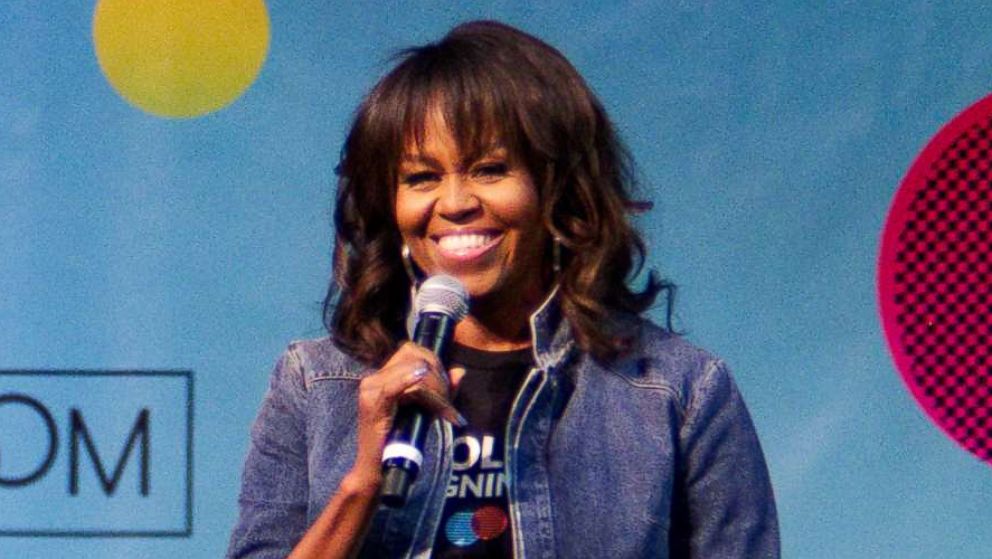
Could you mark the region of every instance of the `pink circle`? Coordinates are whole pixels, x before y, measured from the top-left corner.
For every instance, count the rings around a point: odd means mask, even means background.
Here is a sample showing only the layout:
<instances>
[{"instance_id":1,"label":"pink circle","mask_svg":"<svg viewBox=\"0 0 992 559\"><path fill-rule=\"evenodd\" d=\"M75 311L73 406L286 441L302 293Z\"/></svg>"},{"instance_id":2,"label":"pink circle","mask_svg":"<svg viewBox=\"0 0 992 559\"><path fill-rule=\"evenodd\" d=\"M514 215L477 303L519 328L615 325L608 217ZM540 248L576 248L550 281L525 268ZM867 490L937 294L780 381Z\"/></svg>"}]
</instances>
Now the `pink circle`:
<instances>
[{"instance_id":1,"label":"pink circle","mask_svg":"<svg viewBox=\"0 0 992 559\"><path fill-rule=\"evenodd\" d=\"M878 269L878 292L880 312L887 343L902 379L926 414L949 437L986 462L992 457L992 401L987 396L992 374L990 325L992 321L992 224L992 94L969 107L943 127L917 157L895 195L884 226Z\"/></svg>"}]
</instances>

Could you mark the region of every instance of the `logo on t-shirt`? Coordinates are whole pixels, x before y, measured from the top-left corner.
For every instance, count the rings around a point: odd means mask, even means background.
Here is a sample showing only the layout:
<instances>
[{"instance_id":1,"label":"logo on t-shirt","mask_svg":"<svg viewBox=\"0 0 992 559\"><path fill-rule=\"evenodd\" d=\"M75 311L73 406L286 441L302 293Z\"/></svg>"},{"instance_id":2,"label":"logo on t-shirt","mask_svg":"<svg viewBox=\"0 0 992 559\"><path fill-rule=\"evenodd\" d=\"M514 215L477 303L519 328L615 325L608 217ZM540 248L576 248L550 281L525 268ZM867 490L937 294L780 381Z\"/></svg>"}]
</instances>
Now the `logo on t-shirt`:
<instances>
[{"instance_id":1,"label":"logo on t-shirt","mask_svg":"<svg viewBox=\"0 0 992 559\"><path fill-rule=\"evenodd\" d=\"M497 439L491 435L484 435L480 438L474 435L465 435L455 438L453 472L445 493L450 505L459 509L449 516L445 524L445 534L450 543L459 547L468 547L479 541L493 540L505 532L509 524L505 508L506 487L503 461L496 456L496 452L502 453L502 448L497 449Z\"/></svg>"},{"instance_id":2,"label":"logo on t-shirt","mask_svg":"<svg viewBox=\"0 0 992 559\"><path fill-rule=\"evenodd\" d=\"M446 497L459 499L470 498L483 499L503 496L505 489L505 480L502 461L494 458L495 437L491 435L483 435L481 443L474 435L465 435L454 439L454 453L453 472L446 493Z\"/></svg>"}]
</instances>

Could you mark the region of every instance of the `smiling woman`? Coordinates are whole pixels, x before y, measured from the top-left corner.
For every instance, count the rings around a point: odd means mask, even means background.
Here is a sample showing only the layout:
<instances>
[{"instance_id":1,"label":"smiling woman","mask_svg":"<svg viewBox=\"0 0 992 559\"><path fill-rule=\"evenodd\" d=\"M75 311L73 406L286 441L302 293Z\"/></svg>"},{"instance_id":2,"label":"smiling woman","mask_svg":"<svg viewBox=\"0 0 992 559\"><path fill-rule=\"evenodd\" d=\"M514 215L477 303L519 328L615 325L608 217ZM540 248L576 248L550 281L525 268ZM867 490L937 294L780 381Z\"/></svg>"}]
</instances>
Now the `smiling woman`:
<instances>
[{"instance_id":1,"label":"smiling woman","mask_svg":"<svg viewBox=\"0 0 992 559\"><path fill-rule=\"evenodd\" d=\"M546 295L551 280L543 264L548 232L542 223L537 190L527 169L503 147L485 150L472 159L464 157L439 110L430 114L419 146L414 142L402 159L395 197L395 217L398 230L414 261L424 275L449 274L461 280L471 298L475 312L458 326L455 337L466 345L494 350L513 349L530 346L526 318ZM501 312L502 320L478 320L483 316ZM504 305L510 299L524 303L520 305Z\"/></svg>"},{"instance_id":2,"label":"smiling woman","mask_svg":"<svg viewBox=\"0 0 992 559\"><path fill-rule=\"evenodd\" d=\"M778 557L777 521L767 469L750 417L724 363L640 316L668 286L649 272L642 290L628 285L642 265L644 247L626 215L643 205L633 200L631 163L599 101L561 53L536 38L497 22L471 22L456 27L439 42L408 50L359 106L342 154L335 223L334 277L324 304L329 338L293 343L278 364L254 428L242 486L241 515L231 539L231 557L275 557ZM424 447L421 471L404 509L378 509L384 445L400 403L417 405L435 417ZM412 294L426 277L438 274L455 275L469 293L469 315L455 328L451 350L441 357L406 341ZM609 494L609 513L598 505Z\"/></svg>"},{"instance_id":3,"label":"smiling woman","mask_svg":"<svg viewBox=\"0 0 992 559\"><path fill-rule=\"evenodd\" d=\"M416 250L416 236L401 231L398 197L434 186L458 186L454 178L468 177L476 187L455 192L469 203L493 198L498 188L482 189L477 184L493 180L504 186L518 183L492 176L493 163L513 166L511 178L526 179L533 187L540 228L522 244L502 243L501 255L529 259L530 265L487 273L490 279L514 275L526 272L533 290L514 293L515 306L482 297L475 301L463 333L487 310L521 313L517 316L493 315L490 323L504 328L503 335L514 336L527 329L528 318L555 284L562 312L567 316L577 342L600 359L618 355L631 341L622 316L644 312L667 285L648 272L643 290L632 289L627 281L639 272L645 248L627 219L628 211L645 206L631 197L634 184L631 161L601 105L572 66L557 50L529 35L503 25L488 23L461 26L438 43L408 50L403 61L375 86L361 105L345 146L337 204L336 279L325 301L325 323L339 345L368 362L381 361L393 352L396 339L404 337L409 280L396 256L407 242L416 263L432 274L443 269L428 250ZM476 225L499 218L490 211L468 219ZM427 236L441 227L456 229L449 218L444 225L436 217ZM456 272L460 279L473 284L485 278ZM418 185L402 184L401 170ZM436 155L449 158L445 167ZM453 200L447 196L440 209ZM487 161L498 154L503 160Z\"/></svg>"}]
</instances>

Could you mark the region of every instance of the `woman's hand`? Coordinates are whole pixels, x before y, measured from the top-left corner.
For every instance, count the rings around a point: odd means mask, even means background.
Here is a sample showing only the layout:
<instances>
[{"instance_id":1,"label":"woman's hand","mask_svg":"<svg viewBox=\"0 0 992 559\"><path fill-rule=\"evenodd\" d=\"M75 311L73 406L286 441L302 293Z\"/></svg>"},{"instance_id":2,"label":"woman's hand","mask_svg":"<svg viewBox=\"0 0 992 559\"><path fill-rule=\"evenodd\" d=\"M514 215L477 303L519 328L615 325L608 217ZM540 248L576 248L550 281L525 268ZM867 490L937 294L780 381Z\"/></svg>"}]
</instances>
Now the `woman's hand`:
<instances>
[{"instance_id":1,"label":"woman's hand","mask_svg":"<svg viewBox=\"0 0 992 559\"><path fill-rule=\"evenodd\" d=\"M405 342L381 369L363 379L359 385L358 408L358 446L355 464L351 473L351 479L376 490L381 483L381 458L398 406L407 403L419 405L427 412L456 424L461 424L465 421L450 402L450 395L461 375L452 375L450 388L448 377L436 355L425 348L411 342Z\"/></svg>"},{"instance_id":2,"label":"woman's hand","mask_svg":"<svg viewBox=\"0 0 992 559\"><path fill-rule=\"evenodd\" d=\"M464 373L462 369L452 375L452 389L438 358L428 350L408 341L398 349L383 367L360 382L358 400L358 445L355 463L351 471L346 475L317 520L307 531L289 557L293 559L354 557L358 551L375 509L382 480L381 458L398 406L404 403L418 404L427 412L460 425L465 421L450 403L449 395Z\"/></svg>"}]
</instances>

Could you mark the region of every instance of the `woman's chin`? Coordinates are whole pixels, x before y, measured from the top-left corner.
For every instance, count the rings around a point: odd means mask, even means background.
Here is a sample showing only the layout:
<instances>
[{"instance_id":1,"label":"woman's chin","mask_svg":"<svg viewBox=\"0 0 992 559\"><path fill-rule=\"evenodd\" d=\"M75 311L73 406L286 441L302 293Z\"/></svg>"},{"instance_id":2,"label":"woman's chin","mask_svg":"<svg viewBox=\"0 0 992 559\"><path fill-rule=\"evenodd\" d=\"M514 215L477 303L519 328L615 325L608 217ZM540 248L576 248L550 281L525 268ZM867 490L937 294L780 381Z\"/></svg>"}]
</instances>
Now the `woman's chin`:
<instances>
[{"instance_id":1,"label":"woman's chin","mask_svg":"<svg viewBox=\"0 0 992 559\"><path fill-rule=\"evenodd\" d=\"M498 281L502 278L493 279L483 278L459 278L463 283L470 300L470 311L483 308L498 311L501 315L511 311L522 311L529 315L543 298L543 294L537 286L525 285L511 285Z\"/></svg>"},{"instance_id":2,"label":"woman's chin","mask_svg":"<svg viewBox=\"0 0 992 559\"><path fill-rule=\"evenodd\" d=\"M451 274L462 283L471 302L488 300L498 295L498 289L494 282L487 278L481 278L476 274Z\"/></svg>"}]
</instances>

